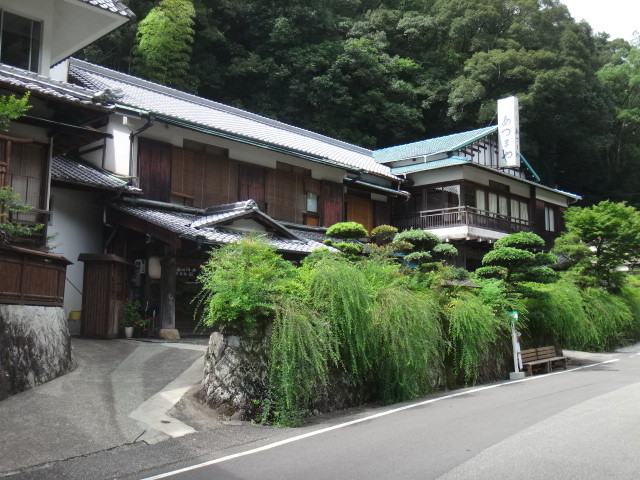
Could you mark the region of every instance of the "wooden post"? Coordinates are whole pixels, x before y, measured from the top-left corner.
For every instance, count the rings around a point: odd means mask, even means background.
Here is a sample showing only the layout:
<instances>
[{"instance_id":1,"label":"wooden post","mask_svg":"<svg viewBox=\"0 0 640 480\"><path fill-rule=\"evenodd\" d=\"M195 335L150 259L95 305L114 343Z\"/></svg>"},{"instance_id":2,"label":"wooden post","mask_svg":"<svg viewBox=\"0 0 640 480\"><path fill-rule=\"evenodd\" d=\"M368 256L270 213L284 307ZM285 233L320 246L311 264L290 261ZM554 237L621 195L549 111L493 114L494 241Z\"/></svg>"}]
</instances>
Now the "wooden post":
<instances>
[{"instance_id":1,"label":"wooden post","mask_svg":"<svg viewBox=\"0 0 640 480\"><path fill-rule=\"evenodd\" d=\"M161 284L161 327L160 336L170 340L179 339L179 335L175 327L175 306L176 284L176 258L174 249L167 249L166 256L162 261Z\"/></svg>"}]
</instances>

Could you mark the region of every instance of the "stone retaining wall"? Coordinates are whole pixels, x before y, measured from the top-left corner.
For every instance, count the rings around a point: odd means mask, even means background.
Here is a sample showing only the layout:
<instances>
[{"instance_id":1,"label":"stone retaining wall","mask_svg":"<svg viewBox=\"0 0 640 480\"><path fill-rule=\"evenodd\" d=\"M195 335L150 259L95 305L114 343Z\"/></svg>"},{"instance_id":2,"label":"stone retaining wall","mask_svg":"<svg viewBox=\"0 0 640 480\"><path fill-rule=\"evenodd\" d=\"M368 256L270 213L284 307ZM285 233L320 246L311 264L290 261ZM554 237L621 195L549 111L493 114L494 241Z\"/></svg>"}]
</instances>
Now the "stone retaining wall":
<instances>
[{"instance_id":1,"label":"stone retaining wall","mask_svg":"<svg viewBox=\"0 0 640 480\"><path fill-rule=\"evenodd\" d=\"M20 305L0 305L0 400L8 396L34 387L67 373L75 368L64 309L60 307L26 306Z\"/></svg>"},{"instance_id":2,"label":"stone retaining wall","mask_svg":"<svg viewBox=\"0 0 640 480\"><path fill-rule=\"evenodd\" d=\"M203 387L208 405L226 416L230 416L234 419L245 420L256 417L258 405L252 401L263 398L267 389L272 328L268 327L240 335L215 332L211 335L205 361ZM330 372L326 387L319 385L317 390L318 395L310 407L311 411L324 413L361 404L366 401L362 388L357 388L344 373L336 369Z\"/></svg>"}]
</instances>

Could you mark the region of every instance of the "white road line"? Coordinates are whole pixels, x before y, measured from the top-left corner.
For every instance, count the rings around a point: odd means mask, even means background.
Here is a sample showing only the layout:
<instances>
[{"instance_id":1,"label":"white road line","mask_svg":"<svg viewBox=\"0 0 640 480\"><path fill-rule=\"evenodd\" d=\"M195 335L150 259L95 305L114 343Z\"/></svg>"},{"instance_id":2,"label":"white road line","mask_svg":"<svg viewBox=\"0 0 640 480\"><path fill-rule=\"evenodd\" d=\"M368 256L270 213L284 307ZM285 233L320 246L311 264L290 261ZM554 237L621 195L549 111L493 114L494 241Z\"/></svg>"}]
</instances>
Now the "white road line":
<instances>
[{"instance_id":1,"label":"white road line","mask_svg":"<svg viewBox=\"0 0 640 480\"><path fill-rule=\"evenodd\" d=\"M224 462L238 458L262 452L284 445L360 423L402 411L438 402L443 400L501 387L514 384L546 378L553 375L557 375L569 373L579 370L616 362L621 359L616 358L605 361L561 371L538 376L527 377L523 379L485 386L463 391L406 405L374 414L369 416L324 428L279 441L263 446L234 454L229 455L187 467L145 478L140 480L154 480L166 478L171 476Z\"/></svg>"}]
</instances>

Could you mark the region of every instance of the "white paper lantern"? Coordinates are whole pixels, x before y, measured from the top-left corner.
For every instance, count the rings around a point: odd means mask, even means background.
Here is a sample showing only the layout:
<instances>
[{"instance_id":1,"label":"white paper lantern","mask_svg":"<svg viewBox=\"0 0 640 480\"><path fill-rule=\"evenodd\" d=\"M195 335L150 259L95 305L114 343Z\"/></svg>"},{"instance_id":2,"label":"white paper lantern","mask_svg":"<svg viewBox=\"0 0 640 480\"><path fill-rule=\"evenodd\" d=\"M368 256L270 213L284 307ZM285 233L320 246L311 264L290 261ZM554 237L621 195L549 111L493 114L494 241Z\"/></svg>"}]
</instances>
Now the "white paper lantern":
<instances>
[{"instance_id":1,"label":"white paper lantern","mask_svg":"<svg viewBox=\"0 0 640 480\"><path fill-rule=\"evenodd\" d=\"M156 256L150 256L148 262L148 275L150 279L156 280L161 278L161 261L160 257Z\"/></svg>"}]
</instances>

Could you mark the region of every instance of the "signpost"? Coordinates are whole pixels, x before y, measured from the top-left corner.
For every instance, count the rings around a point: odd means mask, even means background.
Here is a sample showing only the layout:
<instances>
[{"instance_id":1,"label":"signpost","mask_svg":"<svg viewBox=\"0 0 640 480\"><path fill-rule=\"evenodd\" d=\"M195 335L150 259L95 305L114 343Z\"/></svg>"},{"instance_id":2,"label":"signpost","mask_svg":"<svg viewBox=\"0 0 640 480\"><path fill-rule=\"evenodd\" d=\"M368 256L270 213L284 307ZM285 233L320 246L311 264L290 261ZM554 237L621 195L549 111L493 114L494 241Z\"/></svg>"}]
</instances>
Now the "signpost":
<instances>
[{"instance_id":1,"label":"signpost","mask_svg":"<svg viewBox=\"0 0 640 480\"><path fill-rule=\"evenodd\" d=\"M509 314L511 318L511 331L513 352L514 366L514 371L510 373L510 379L513 380L521 379L525 377L525 372L522 371L522 363L520 341L519 343L520 332L515 329L515 324L518 320L518 311L510 311Z\"/></svg>"}]
</instances>

